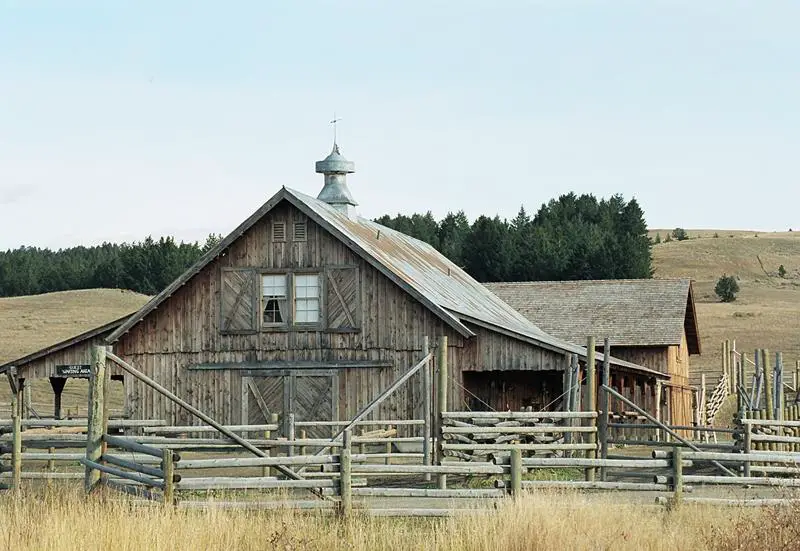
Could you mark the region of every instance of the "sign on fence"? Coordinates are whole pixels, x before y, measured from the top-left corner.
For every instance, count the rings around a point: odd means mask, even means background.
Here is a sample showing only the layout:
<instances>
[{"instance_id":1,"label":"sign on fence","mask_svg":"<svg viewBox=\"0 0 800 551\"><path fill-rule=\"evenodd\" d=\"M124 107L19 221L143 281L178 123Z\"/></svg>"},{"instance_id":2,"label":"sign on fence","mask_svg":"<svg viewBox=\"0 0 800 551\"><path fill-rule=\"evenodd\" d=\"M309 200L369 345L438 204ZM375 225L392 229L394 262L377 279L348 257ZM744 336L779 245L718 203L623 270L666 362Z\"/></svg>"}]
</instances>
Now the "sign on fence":
<instances>
[{"instance_id":1,"label":"sign on fence","mask_svg":"<svg viewBox=\"0 0 800 551\"><path fill-rule=\"evenodd\" d=\"M91 373L91 364L70 364L68 365L56 365L56 376L61 377L72 377L89 378Z\"/></svg>"}]
</instances>

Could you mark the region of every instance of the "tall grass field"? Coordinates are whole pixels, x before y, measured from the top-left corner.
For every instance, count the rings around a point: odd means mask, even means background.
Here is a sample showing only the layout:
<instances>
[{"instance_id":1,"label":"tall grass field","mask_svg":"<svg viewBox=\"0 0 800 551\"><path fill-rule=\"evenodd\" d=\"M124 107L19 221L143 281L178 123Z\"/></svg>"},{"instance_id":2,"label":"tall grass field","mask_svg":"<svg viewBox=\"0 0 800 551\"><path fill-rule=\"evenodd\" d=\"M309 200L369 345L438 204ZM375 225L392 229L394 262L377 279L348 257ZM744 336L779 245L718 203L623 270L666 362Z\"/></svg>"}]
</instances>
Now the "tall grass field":
<instances>
[{"instance_id":1,"label":"tall grass field","mask_svg":"<svg viewBox=\"0 0 800 551\"><path fill-rule=\"evenodd\" d=\"M58 490L29 490L40 493L17 496L8 493L0 498L0 548L24 551L146 550L151 551L199 550L328 550L332 551L425 550L450 551L490 550L494 551L579 550L771 550L800 548L800 530L796 522L800 509L791 506L783 509L724 508L686 504L676 509L626 502L626 495L585 496L571 493L532 493L514 502L509 500L492 509L449 518L411 519L358 516L347 522L319 513L206 509L189 511L135 503L130 498L107 493L85 496L75 487L62 487Z\"/></svg>"}]
</instances>

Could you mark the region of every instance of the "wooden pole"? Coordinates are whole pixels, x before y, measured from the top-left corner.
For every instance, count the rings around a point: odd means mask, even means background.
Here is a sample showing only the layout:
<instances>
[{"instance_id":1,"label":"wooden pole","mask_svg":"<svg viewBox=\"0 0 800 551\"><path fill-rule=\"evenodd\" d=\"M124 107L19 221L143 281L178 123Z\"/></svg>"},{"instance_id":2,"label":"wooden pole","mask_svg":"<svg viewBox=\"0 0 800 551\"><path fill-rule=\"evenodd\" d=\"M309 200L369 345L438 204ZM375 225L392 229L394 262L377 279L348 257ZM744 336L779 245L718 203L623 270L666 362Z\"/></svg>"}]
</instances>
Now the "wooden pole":
<instances>
[{"instance_id":1,"label":"wooden pole","mask_svg":"<svg viewBox=\"0 0 800 551\"><path fill-rule=\"evenodd\" d=\"M515 447L511 449L511 467L510 471L511 479L511 493L512 497L517 498L521 497L522 481L522 456L520 448Z\"/></svg>"},{"instance_id":2,"label":"wooden pole","mask_svg":"<svg viewBox=\"0 0 800 551\"><path fill-rule=\"evenodd\" d=\"M752 451L752 424L746 422L743 427L744 445L744 453L749 455ZM750 461L745 461L743 465L744 465L744 470L743 475L746 477L752 476L750 474L750 469L751 465Z\"/></svg>"},{"instance_id":3,"label":"wooden pole","mask_svg":"<svg viewBox=\"0 0 800 551\"><path fill-rule=\"evenodd\" d=\"M173 452L168 448L163 448L162 464L163 478L164 482L163 495L164 504L171 506L175 505L174 494L174 463Z\"/></svg>"},{"instance_id":4,"label":"wooden pole","mask_svg":"<svg viewBox=\"0 0 800 551\"><path fill-rule=\"evenodd\" d=\"M13 430L12 439L12 487L17 491L21 489L22 451L22 444L21 408L21 404L19 388L17 387L16 391L12 393L11 409Z\"/></svg>"},{"instance_id":5,"label":"wooden pole","mask_svg":"<svg viewBox=\"0 0 800 551\"><path fill-rule=\"evenodd\" d=\"M683 489L683 455L682 448L676 446L673 448L672 455L673 477L673 499L675 505L679 505L682 499Z\"/></svg>"},{"instance_id":6,"label":"wooden pole","mask_svg":"<svg viewBox=\"0 0 800 551\"><path fill-rule=\"evenodd\" d=\"M657 380L655 384L655 416L658 421L662 421L661 408L662 384L661 380ZM661 429L656 427L655 431L655 435L656 441L661 441ZM701 377L705 377L702 374Z\"/></svg>"},{"instance_id":7,"label":"wooden pole","mask_svg":"<svg viewBox=\"0 0 800 551\"><path fill-rule=\"evenodd\" d=\"M776 395L776 419L783 420L784 416L785 396L783 380L783 359L782 352L776 352L775 359L775 375L776 379L775 383Z\"/></svg>"},{"instance_id":8,"label":"wooden pole","mask_svg":"<svg viewBox=\"0 0 800 551\"><path fill-rule=\"evenodd\" d=\"M599 401L599 414L597 423L598 433L598 437L600 441L600 457L607 460L608 452L608 433L609 411L609 394L603 390L600 390ZM601 383L604 386L610 386L610 340L607 336L604 340L604 358L602 366ZM607 476L606 467L600 468L600 481L606 481Z\"/></svg>"},{"instance_id":9,"label":"wooden pole","mask_svg":"<svg viewBox=\"0 0 800 551\"><path fill-rule=\"evenodd\" d=\"M587 339L586 380L587 380L585 401L586 407L586 411L597 411L597 383L596 368L595 337L590 335ZM596 467L590 467L585 470L585 481L594 481L596 476ZM597 433L589 433L587 436L587 443L597 444ZM586 450L586 458L597 458L597 449ZM596 422L591 419L587 421L588 426Z\"/></svg>"},{"instance_id":10,"label":"wooden pole","mask_svg":"<svg viewBox=\"0 0 800 551\"><path fill-rule=\"evenodd\" d=\"M101 346L93 346L91 352L91 373L89 383L89 396L87 430L86 460L95 464L100 462L103 446L103 433L104 407L105 403L104 394L106 371L106 348ZM86 464L85 477L85 490L90 493L100 482L100 471Z\"/></svg>"},{"instance_id":11,"label":"wooden pole","mask_svg":"<svg viewBox=\"0 0 800 551\"><path fill-rule=\"evenodd\" d=\"M766 419L774 419L774 402L773 375L768 349L760 349L761 361L764 377L764 382L766 415Z\"/></svg>"},{"instance_id":12,"label":"wooden pole","mask_svg":"<svg viewBox=\"0 0 800 551\"><path fill-rule=\"evenodd\" d=\"M742 352L740 356L740 371L739 369L740 377L740 382L741 390L739 396L739 401L740 403L739 410L742 411L748 408L752 410L752 405L748 406L746 398L747 396L746 381L747 381L745 373L746 369L746 365L747 357L745 352Z\"/></svg>"},{"instance_id":13,"label":"wooden pole","mask_svg":"<svg viewBox=\"0 0 800 551\"><path fill-rule=\"evenodd\" d=\"M448 340L447 336L441 336L438 343L437 356L438 377L437 386L437 405L438 409L437 428L437 461L439 465L443 465L444 455L443 451L444 437L444 414L447 410L447 394L448 376L447 353ZM444 474L438 474L437 479L439 489L446 489L447 481L447 476Z\"/></svg>"},{"instance_id":14,"label":"wooden pole","mask_svg":"<svg viewBox=\"0 0 800 551\"><path fill-rule=\"evenodd\" d=\"M26 380L20 379L20 385L22 388L21 417L26 419L31 417L32 402L31 391L31 386L30 382Z\"/></svg>"},{"instance_id":15,"label":"wooden pole","mask_svg":"<svg viewBox=\"0 0 800 551\"><path fill-rule=\"evenodd\" d=\"M351 430L347 429L343 434L343 445L340 451L340 510L339 510L341 517L345 519L351 516L352 512L352 481L351 477L352 471L351 459L352 455L351 442Z\"/></svg>"},{"instance_id":16,"label":"wooden pole","mask_svg":"<svg viewBox=\"0 0 800 551\"><path fill-rule=\"evenodd\" d=\"M270 413L270 417L269 422L274 425L278 425L280 419L278 413ZM275 474L274 470L270 467L263 467L263 476L269 476ZM271 431L265 431L264 435L265 439L271 439ZM271 456L271 449L268 448L264 450L266 458Z\"/></svg>"},{"instance_id":17,"label":"wooden pole","mask_svg":"<svg viewBox=\"0 0 800 551\"><path fill-rule=\"evenodd\" d=\"M432 384L431 362L427 362L422 368L423 380L423 464L428 466L432 465L431 442L432 432L431 428L433 391ZM430 345L428 336L423 336L423 357L427 357L431 353L429 349ZM425 481L430 482L432 478L431 472L424 475Z\"/></svg>"}]
</instances>

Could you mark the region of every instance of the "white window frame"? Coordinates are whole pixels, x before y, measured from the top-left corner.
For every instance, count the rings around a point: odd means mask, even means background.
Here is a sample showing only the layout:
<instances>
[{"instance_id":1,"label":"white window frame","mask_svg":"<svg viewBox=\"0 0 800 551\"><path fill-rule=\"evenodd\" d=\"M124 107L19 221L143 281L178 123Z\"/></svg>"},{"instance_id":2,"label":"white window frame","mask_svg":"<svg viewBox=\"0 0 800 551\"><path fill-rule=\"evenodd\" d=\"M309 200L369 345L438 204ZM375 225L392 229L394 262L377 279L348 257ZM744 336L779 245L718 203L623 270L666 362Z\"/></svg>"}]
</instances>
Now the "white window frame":
<instances>
[{"instance_id":1,"label":"white window frame","mask_svg":"<svg viewBox=\"0 0 800 551\"><path fill-rule=\"evenodd\" d=\"M322 320L322 278L320 273L298 273L293 275L292 280L293 325L319 325ZM315 319L309 319L310 313L314 314ZM312 278L316 278L314 282ZM316 308L312 307L316 304Z\"/></svg>"},{"instance_id":2,"label":"white window frame","mask_svg":"<svg viewBox=\"0 0 800 551\"><path fill-rule=\"evenodd\" d=\"M259 319L260 329L265 331L286 330L323 330L325 321L325 306L324 271L307 269L295 270L271 270L263 269L260 273L260 279L259 300L260 298ZM280 310L282 317L282 322L269 322L264 320L264 313L271 296L280 297L280 295L265 295L264 281L266 277L280 277L285 278L285 294L281 298ZM310 311L305 308L298 309L299 304L305 305L310 302L315 302L317 307L316 312L316 318L311 321L302 313ZM298 287L297 282L307 282L308 276L316 276L316 285ZM306 296L308 292L304 289L316 289L316 295Z\"/></svg>"},{"instance_id":3,"label":"white window frame","mask_svg":"<svg viewBox=\"0 0 800 551\"><path fill-rule=\"evenodd\" d=\"M283 273L262 273L260 280L260 295L261 299L260 314L261 327L283 327L289 324L289 307L290 302L289 291L289 274ZM265 315L269 302L275 300L278 307L278 312L282 319L279 321L265 321ZM271 277L275 282L283 278L283 294L274 293L280 290L280 286L273 283L267 285L264 281ZM274 292L272 294L267 294L266 289Z\"/></svg>"}]
</instances>

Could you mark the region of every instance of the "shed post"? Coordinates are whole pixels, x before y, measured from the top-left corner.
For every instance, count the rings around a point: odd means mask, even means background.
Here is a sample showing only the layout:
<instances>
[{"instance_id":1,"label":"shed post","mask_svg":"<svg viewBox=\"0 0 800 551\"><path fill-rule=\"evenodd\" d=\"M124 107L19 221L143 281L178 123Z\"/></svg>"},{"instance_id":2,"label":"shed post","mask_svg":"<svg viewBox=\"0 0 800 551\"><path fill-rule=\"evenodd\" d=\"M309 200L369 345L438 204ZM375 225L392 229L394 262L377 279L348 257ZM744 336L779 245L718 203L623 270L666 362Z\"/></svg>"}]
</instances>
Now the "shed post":
<instances>
[{"instance_id":1,"label":"shed post","mask_svg":"<svg viewBox=\"0 0 800 551\"><path fill-rule=\"evenodd\" d=\"M662 401L662 380L656 380L655 385L655 417L658 421L662 421L661 409ZM661 441L661 430L659 426L655 430L655 441Z\"/></svg>"},{"instance_id":2,"label":"shed post","mask_svg":"<svg viewBox=\"0 0 800 551\"><path fill-rule=\"evenodd\" d=\"M448 341L447 336L440 336L438 344L437 355L438 378L437 383L437 405L438 409L437 424L437 461L439 465L443 465L444 457L443 449L444 439L444 414L447 410L447 392L448 378L447 349ZM447 478L445 474L439 474L437 478L438 482L438 488L446 490Z\"/></svg>"},{"instance_id":3,"label":"shed post","mask_svg":"<svg viewBox=\"0 0 800 551\"><path fill-rule=\"evenodd\" d=\"M432 432L431 428L432 414L432 399L433 399L432 377L431 368L433 363L429 361L426 365L422 367L423 385L423 464L428 466L432 465L431 450L431 442ZM424 335L423 339L422 352L423 357L427 357L430 351L429 337ZM433 475L429 472L424 475L425 481L431 481Z\"/></svg>"},{"instance_id":4,"label":"shed post","mask_svg":"<svg viewBox=\"0 0 800 551\"><path fill-rule=\"evenodd\" d=\"M263 467L263 476L274 476L278 473L271 467ZM279 420L279 415L274 412L270 414L270 418L269 420L270 424L278 426ZM270 457L271 453L271 448L264 449L265 457ZM272 436L271 431L265 431L265 439L269 440Z\"/></svg>"},{"instance_id":5,"label":"shed post","mask_svg":"<svg viewBox=\"0 0 800 551\"><path fill-rule=\"evenodd\" d=\"M67 379L62 377L50 377L49 379L54 395L54 419L62 419L62 395Z\"/></svg>"},{"instance_id":6,"label":"shed post","mask_svg":"<svg viewBox=\"0 0 800 551\"><path fill-rule=\"evenodd\" d=\"M32 403L31 390L31 386L30 382L25 379L20 379L19 381L22 392L22 398L21 405L20 409L22 418L27 419L31 417Z\"/></svg>"},{"instance_id":7,"label":"shed post","mask_svg":"<svg viewBox=\"0 0 800 551\"><path fill-rule=\"evenodd\" d=\"M598 389L597 385L596 368L595 339L594 335L587 338L586 353L586 380L587 380L585 401L586 407L586 411L593 412L597 412L597 393ZM585 479L588 481L595 481L596 467L587 467L585 473ZM591 432L587 434L587 443L597 444L597 432ZM586 451L586 458L593 459L597 457L597 447ZM593 419L589 419L586 424L590 426L597 423Z\"/></svg>"},{"instance_id":8,"label":"shed post","mask_svg":"<svg viewBox=\"0 0 800 551\"><path fill-rule=\"evenodd\" d=\"M106 349L101 346L93 346L91 352L91 371L89 383L89 393L86 458L90 462L99 462L102 454L103 430L105 402L104 395L104 386L106 374ZM100 481L100 471L87 466L85 473L85 488L87 492L92 491Z\"/></svg>"},{"instance_id":9,"label":"shed post","mask_svg":"<svg viewBox=\"0 0 800 551\"><path fill-rule=\"evenodd\" d=\"M9 376L9 380L12 384L11 408L12 422L12 486L16 491L20 491L21 485L22 453L21 399L19 384L15 374L15 369L12 368L14 374Z\"/></svg>"},{"instance_id":10,"label":"shed post","mask_svg":"<svg viewBox=\"0 0 800 551\"><path fill-rule=\"evenodd\" d=\"M600 455L602 459L607 459L608 453L608 433L609 411L609 398L608 394L605 390L601 389L599 399L598 436L600 443ZM604 358L602 366L601 382L603 386L610 387L610 340L607 336L604 340ZM601 481L606 481L606 468L601 466L600 473L600 477Z\"/></svg>"},{"instance_id":11,"label":"shed post","mask_svg":"<svg viewBox=\"0 0 800 551\"><path fill-rule=\"evenodd\" d=\"M346 429L342 435L342 441L343 445L340 452L340 485L339 489L340 495L340 514L342 518L347 518L352 514L352 509L351 452L351 429Z\"/></svg>"}]
</instances>

